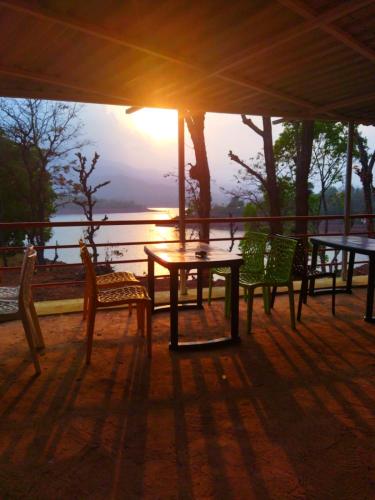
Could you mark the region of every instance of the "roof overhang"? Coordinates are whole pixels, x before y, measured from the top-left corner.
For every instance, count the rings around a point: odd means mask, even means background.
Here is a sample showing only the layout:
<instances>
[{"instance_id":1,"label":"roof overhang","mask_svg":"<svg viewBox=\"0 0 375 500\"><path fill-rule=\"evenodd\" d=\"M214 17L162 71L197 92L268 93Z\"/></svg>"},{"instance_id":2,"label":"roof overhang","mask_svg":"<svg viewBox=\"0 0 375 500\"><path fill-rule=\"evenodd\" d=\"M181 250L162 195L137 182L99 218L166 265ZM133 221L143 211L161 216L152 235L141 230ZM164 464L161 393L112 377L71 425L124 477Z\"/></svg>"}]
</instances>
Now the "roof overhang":
<instances>
[{"instance_id":1,"label":"roof overhang","mask_svg":"<svg viewBox=\"0 0 375 500\"><path fill-rule=\"evenodd\" d=\"M119 2L104 0L86 2L49 0L30 0L27 4L16 0L0 0L0 96L22 97L139 106L276 116L292 119L321 119L375 123L375 0L369 0L277 0L214 0L189 3L181 0Z\"/></svg>"}]
</instances>

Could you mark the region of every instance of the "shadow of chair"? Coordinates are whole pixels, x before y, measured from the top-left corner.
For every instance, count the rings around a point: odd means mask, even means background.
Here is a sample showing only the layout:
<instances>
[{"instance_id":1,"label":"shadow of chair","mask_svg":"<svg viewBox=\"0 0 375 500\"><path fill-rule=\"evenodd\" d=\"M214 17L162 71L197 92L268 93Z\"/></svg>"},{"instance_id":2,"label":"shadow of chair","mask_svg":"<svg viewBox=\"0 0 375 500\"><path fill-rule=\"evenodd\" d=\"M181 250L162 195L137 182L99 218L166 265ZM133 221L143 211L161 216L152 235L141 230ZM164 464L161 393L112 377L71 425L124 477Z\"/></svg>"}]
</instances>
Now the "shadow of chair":
<instances>
[{"instance_id":1,"label":"shadow of chair","mask_svg":"<svg viewBox=\"0 0 375 500\"><path fill-rule=\"evenodd\" d=\"M265 269L262 275L257 276L252 273L247 273L246 267L240 274L239 284L247 290L247 333L251 333L254 290L259 287L263 288L264 307L266 314L270 314L270 288L273 287L283 286L288 287L291 325L292 329L295 329L294 291L293 290L292 267L296 244L297 242L293 239L284 237L274 236L271 241L271 245ZM244 259L246 263L246 257Z\"/></svg>"},{"instance_id":2,"label":"shadow of chair","mask_svg":"<svg viewBox=\"0 0 375 500\"><path fill-rule=\"evenodd\" d=\"M95 274L96 278L96 282L98 289L103 289L121 287L125 285L132 285L139 284L139 281L132 272L113 272L108 274L98 275ZM88 289L87 282L84 291L83 318L85 320L87 315L88 309ZM82 239L80 239L79 244L81 252L84 251L88 253L88 250L86 245ZM130 303L129 306L129 314L131 314L132 308Z\"/></svg>"},{"instance_id":3,"label":"shadow of chair","mask_svg":"<svg viewBox=\"0 0 375 500\"><path fill-rule=\"evenodd\" d=\"M21 273L21 279L19 289L17 286L18 294L17 300L11 299L0 299L0 322L11 321L9 320L21 319L34 365L36 374L40 374L41 370L38 356L36 348L44 348L44 342L37 315L34 306L31 289L31 282L34 271L36 258L36 252L33 247L29 247L26 251Z\"/></svg>"},{"instance_id":4,"label":"shadow of chair","mask_svg":"<svg viewBox=\"0 0 375 500\"><path fill-rule=\"evenodd\" d=\"M151 357L152 346L151 341L152 328L151 323L151 300L145 287L136 284L113 288L99 288L97 284L97 278L91 257L86 247L81 247L81 257L85 267L87 283L88 303L87 340L86 363L90 364L91 358L96 312L98 308L107 308L124 305L137 304L137 312L138 328L144 336L145 326L145 313L147 321L147 348L149 357Z\"/></svg>"},{"instance_id":5,"label":"shadow of chair","mask_svg":"<svg viewBox=\"0 0 375 500\"><path fill-rule=\"evenodd\" d=\"M309 284L313 279L314 283L316 279L328 278L332 278L332 297L331 310L333 315L335 315L336 280L336 273L333 271L324 271L312 268L308 263L308 249L307 242L301 238L293 238L296 242L296 248L292 270L292 277L293 281L301 281L301 285L299 297L297 316L297 320L300 321L302 312L302 304L307 304L307 299ZM272 290L271 303L271 309L274 305L277 291L277 286L274 286Z\"/></svg>"}]
</instances>

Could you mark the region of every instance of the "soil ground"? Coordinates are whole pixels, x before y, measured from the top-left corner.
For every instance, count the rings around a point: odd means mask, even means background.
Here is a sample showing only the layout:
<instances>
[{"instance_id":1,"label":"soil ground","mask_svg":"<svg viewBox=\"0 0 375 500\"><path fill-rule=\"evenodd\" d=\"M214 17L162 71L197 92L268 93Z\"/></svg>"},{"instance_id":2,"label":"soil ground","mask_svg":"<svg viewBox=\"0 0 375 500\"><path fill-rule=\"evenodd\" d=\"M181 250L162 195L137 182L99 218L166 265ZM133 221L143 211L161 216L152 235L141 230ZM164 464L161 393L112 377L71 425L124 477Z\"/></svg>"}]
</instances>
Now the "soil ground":
<instances>
[{"instance_id":1,"label":"soil ground","mask_svg":"<svg viewBox=\"0 0 375 500\"><path fill-rule=\"evenodd\" d=\"M136 331L136 314L129 318L126 310L100 311L97 318L92 364L85 366L85 334L81 314L58 315L40 318L47 347L41 356L42 374L35 378L20 321L0 324L0 498L11 499L207 499L375 499L375 326L363 322L364 290L356 289L353 295L338 295L336 318L330 315L330 296L315 296L303 310L303 320L295 331L290 329L287 296L278 297L274 312L268 317L263 312L260 299L256 298L252 336L245 333L246 305L241 301L240 329L242 342L234 347L186 353L173 353L168 350L169 318L165 313L153 316L153 358L147 359L144 340ZM179 316L181 338L214 337L229 330L229 323L223 318L223 301L216 301L202 311L184 311Z\"/></svg>"}]
</instances>

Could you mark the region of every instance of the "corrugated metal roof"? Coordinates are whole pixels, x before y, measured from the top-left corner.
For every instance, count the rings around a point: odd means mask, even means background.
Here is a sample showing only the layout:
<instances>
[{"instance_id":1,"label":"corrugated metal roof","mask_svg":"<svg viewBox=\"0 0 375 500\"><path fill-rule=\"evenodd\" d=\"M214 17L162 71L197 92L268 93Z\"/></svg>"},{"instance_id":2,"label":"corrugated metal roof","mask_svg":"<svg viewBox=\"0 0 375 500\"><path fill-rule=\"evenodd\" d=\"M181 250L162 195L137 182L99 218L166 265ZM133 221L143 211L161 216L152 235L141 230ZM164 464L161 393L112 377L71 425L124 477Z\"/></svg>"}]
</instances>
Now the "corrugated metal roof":
<instances>
[{"instance_id":1,"label":"corrugated metal roof","mask_svg":"<svg viewBox=\"0 0 375 500\"><path fill-rule=\"evenodd\" d=\"M178 0L120 2L115 0L94 0L87 2L48 0L31 0L27 4L16 0L0 1L0 94L4 96L29 97L187 109L220 112L255 114L299 118L323 118L375 123L375 0L337 0L260 0L232 1L222 0L193 2Z\"/></svg>"}]
</instances>

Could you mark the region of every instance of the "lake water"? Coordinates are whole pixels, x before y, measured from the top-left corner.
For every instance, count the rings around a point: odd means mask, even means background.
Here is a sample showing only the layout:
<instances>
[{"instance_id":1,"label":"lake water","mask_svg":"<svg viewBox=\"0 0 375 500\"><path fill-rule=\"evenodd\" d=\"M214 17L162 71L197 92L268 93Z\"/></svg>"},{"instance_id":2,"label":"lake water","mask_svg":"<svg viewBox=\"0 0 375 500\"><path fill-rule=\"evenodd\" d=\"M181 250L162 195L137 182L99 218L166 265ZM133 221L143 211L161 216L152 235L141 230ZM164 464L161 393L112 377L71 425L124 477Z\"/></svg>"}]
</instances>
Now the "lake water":
<instances>
[{"instance_id":1,"label":"lake water","mask_svg":"<svg viewBox=\"0 0 375 500\"><path fill-rule=\"evenodd\" d=\"M145 225L113 226L102 226L98 231L95 238L97 243L148 241L165 241L178 239L178 231L173 227L165 227L153 224ZM133 213L111 213L107 214L109 220L169 220L178 214L178 208L159 208L148 211ZM107 253L110 260L144 259L146 256L143 249L144 245L112 246L98 248L100 262L104 261ZM48 244L78 244L79 239L83 237L84 227L59 227L53 229L53 235ZM147 273L147 262L141 263L118 264L113 266L116 271L129 270L140 276ZM58 251L58 260L68 263L80 263L79 251L78 249L62 249ZM229 229L226 223L222 229L214 228L210 230L210 238L218 238L229 237ZM85 220L83 216L78 214L56 215L51 221L70 221ZM214 242L215 246L228 250L230 245L229 241ZM158 275L167 273L166 269L156 265L155 272ZM53 259L55 254L53 250L47 250L45 254L47 258ZM365 256L356 253L356 262L367 260ZM95 219L100 221L104 216L104 214L96 214ZM234 251L238 250L238 242L235 241ZM235 236L238 237L242 235L243 231L238 231ZM341 251L337 258L341 262ZM189 228L186 232L189 239ZM329 253L330 258L334 254Z\"/></svg>"},{"instance_id":2,"label":"lake water","mask_svg":"<svg viewBox=\"0 0 375 500\"><path fill-rule=\"evenodd\" d=\"M111 226L102 226L95 235L96 243L147 241L162 241L178 239L178 231L173 227L164 227L153 224L145 225ZM108 220L169 220L178 214L178 208L158 208L151 211L132 213L107 213ZM99 261L105 261L107 251L111 260L140 259L147 258L143 250L144 244L138 245L107 247L98 247ZM78 244L79 239L83 237L84 227L58 227L53 229L53 236L47 244L51 245L57 242L61 245ZM58 249L58 260L68 263L75 263L80 262L79 249ZM116 271L129 270L139 275L145 274L147 270L147 263L140 263L118 264L114 267ZM51 219L52 222L65 222L81 220L85 220L84 216L77 214L58 215ZM229 231L226 224L224 229L211 229L211 237L229 237ZM216 242L215 245L225 249L229 248L230 242ZM45 254L47 258L53 259L55 254L54 250L47 250ZM157 266L156 274L166 274L166 270ZM95 220L101 220L105 214L95 214ZM122 255L112 253L120 251ZM235 236L241 236L240 231ZM190 231L187 230L187 237Z\"/></svg>"}]
</instances>

